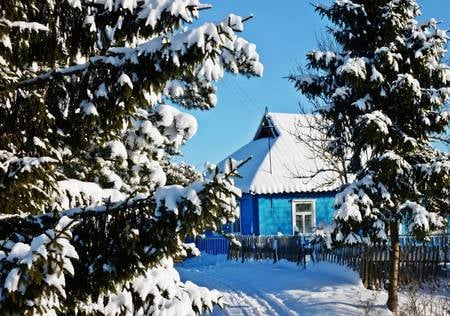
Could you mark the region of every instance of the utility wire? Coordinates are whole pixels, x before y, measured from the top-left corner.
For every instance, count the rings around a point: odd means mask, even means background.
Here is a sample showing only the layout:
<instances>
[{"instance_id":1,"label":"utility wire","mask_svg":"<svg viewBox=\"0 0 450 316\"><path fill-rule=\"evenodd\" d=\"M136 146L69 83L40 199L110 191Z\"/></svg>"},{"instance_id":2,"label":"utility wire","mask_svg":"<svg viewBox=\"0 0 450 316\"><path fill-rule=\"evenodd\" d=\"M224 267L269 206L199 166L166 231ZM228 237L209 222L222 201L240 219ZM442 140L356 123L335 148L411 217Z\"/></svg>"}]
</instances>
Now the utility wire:
<instances>
[{"instance_id":1,"label":"utility wire","mask_svg":"<svg viewBox=\"0 0 450 316\"><path fill-rule=\"evenodd\" d=\"M231 77L234 83L237 87L244 95L250 102L259 114L260 112L261 114L261 106L256 103L253 99L247 92L246 90L242 88L242 87L237 80L237 79L232 76Z\"/></svg>"},{"instance_id":2,"label":"utility wire","mask_svg":"<svg viewBox=\"0 0 450 316\"><path fill-rule=\"evenodd\" d=\"M222 81L224 84L224 85L229 91L243 106L251 115L255 115L259 116L260 114L252 108L248 106L248 104L242 100L242 98L232 89L230 85L228 85L227 81L224 77Z\"/></svg>"}]
</instances>

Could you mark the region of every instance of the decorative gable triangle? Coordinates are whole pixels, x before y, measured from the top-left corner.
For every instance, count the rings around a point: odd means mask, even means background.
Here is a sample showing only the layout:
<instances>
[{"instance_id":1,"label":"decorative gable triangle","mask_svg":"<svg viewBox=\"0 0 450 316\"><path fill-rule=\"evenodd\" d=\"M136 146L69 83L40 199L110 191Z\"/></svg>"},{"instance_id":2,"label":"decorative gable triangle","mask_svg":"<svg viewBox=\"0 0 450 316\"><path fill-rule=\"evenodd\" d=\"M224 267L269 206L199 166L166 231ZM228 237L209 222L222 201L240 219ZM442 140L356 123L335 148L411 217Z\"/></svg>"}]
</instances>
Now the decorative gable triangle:
<instances>
[{"instance_id":1,"label":"decorative gable triangle","mask_svg":"<svg viewBox=\"0 0 450 316\"><path fill-rule=\"evenodd\" d=\"M276 128L271 118L268 114L267 111L261 122L259 127L253 140L257 140L263 138L275 138L279 136L279 133Z\"/></svg>"}]
</instances>

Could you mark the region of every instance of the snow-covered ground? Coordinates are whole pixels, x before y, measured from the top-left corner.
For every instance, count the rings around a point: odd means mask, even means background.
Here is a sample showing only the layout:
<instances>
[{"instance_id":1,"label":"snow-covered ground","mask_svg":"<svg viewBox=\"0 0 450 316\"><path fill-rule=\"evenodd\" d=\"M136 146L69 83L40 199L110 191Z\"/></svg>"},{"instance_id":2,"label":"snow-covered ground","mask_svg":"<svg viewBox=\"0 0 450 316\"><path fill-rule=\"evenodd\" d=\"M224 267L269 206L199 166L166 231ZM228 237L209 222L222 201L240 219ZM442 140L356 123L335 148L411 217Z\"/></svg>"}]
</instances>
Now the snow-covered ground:
<instances>
[{"instance_id":1,"label":"snow-covered ground","mask_svg":"<svg viewBox=\"0 0 450 316\"><path fill-rule=\"evenodd\" d=\"M223 310L215 309L212 315L364 315L366 302L384 309L383 302L387 301L385 293L366 290L363 286L357 274L350 270L340 266L326 263L320 263L316 265L308 265L306 270L290 262L282 261L274 264L270 261L251 261L244 263L233 261L229 261L223 256L202 255L202 257L189 259L176 267L183 280L190 280L199 285L218 290L224 293L226 301L229 305Z\"/></svg>"},{"instance_id":2,"label":"snow-covered ground","mask_svg":"<svg viewBox=\"0 0 450 316\"><path fill-rule=\"evenodd\" d=\"M180 274L183 281L190 280L199 285L218 290L224 293L228 306L224 309L216 308L212 315L363 315L367 314L388 315L385 306L387 295L385 291L372 291L365 289L356 273L344 267L327 263L311 264L305 269L287 261L281 261L275 264L270 261L251 261L244 263L233 261L227 261L224 256L213 256L204 254L200 257L189 259L176 267Z\"/></svg>"}]
</instances>

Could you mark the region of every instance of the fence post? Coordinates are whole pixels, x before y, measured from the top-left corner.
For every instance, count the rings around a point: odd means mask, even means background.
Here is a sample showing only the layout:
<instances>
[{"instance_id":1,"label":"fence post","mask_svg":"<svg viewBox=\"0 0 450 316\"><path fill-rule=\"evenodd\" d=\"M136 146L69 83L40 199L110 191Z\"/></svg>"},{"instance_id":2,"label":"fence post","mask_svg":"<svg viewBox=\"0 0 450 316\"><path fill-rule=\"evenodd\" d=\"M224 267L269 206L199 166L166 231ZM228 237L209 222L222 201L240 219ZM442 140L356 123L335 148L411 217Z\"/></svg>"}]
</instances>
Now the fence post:
<instances>
[{"instance_id":1,"label":"fence post","mask_svg":"<svg viewBox=\"0 0 450 316\"><path fill-rule=\"evenodd\" d=\"M363 251L361 256L363 264L362 269L363 279L363 283L365 288L368 288L369 284L369 278L368 271L369 273L368 251L368 247L366 246L361 246L363 247Z\"/></svg>"},{"instance_id":2,"label":"fence post","mask_svg":"<svg viewBox=\"0 0 450 316\"><path fill-rule=\"evenodd\" d=\"M240 252L242 263L244 263L244 252L246 237L244 237L243 236L240 250L241 254Z\"/></svg>"},{"instance_id":3,"label":"fence post","mask_svg":"<svg viewBox=\"0 0 450 316\"><path fill-rule=\"evenodd\" d=\"M272 241L272 245L273 255L274 262L275 264L278 260L278 241L275 236Z\"/></svg>"},{"instance_id":4,"label":"fence post","mask_svg":"<svg viewBox=\"0 0 450 316\"><path fill-rule=\"evenodd\" d=\"M444 267L446 276L447 278L448 270L447 266L448 260L448 251L449 241L448 239L449 235L446 235L445 239L444 240L445 249L444 254Z\"/></svg>"}]
</instances>

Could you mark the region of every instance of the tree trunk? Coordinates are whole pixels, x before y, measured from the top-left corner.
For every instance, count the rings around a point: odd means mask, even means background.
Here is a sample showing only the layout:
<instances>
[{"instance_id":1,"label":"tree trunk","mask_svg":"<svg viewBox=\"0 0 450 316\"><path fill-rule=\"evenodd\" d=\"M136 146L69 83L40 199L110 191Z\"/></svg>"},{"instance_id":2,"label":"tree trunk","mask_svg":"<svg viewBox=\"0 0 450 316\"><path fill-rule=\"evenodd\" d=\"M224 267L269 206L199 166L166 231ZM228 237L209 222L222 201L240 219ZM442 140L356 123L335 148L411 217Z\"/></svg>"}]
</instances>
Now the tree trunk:
<instances>
[{"instance_id":1,"label":"tree trunk","mask_svg":"<svg viewBox=\"0 0 450 316\"><path fill-rule=\"evenodd\" d=\"M400 251L399 232L399 224L396 220L394 223L390 224L390 237L391 243L389 263L390 268L389 277L390 280L389 285L388 299L387 306L391 312L396 313L398 309L398 288L399 266Z\"/></svg>"}]
</instances>

